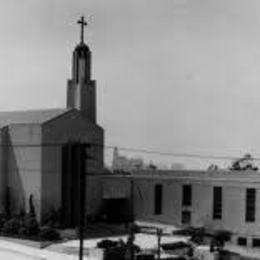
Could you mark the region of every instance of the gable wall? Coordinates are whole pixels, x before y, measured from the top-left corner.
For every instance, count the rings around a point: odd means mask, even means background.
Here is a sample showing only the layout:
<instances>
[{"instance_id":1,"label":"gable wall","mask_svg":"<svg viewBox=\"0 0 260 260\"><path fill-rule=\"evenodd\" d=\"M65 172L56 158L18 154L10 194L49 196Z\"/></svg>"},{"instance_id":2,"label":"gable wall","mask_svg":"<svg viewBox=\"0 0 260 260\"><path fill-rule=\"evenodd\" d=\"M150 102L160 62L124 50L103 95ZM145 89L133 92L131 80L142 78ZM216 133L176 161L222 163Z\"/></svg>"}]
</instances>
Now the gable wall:
<instances>
[{"instance_id":1,"label":"gable wall","mask_svg":"<svg viewBox=\"0 0 260 260\"><path fill-rule=\"evenodd\" d=\"M8 132L7 163L7 168L8 174L7 181L9 189L11 202L11 210L17 212L22 208L25 208L29 212L29 198L32 193L34 206L39 218L41 209L41 174L42 170L41 159L41 129L40 125L32 124L16 124L8 127Z\"/></svg>"},{"instance_id":2,"label":"gable wall","mask_svg":"<svg viewBox=\"0 0 260 260\"><path fill-rule=\"evenodd\" d=\"M42 153L43 169L42 183L43 187L42 191L43 203L43 212L47 213L52 208L60 209L61 205L61 183L62 179L61 174L62 160L62 145L72 141L84 143L94 143L103 144L103 129L91 123L87 123L82 117L78 111L74 110L56 119L49 122L43 125L42 134L43 149ZM95 172L91 169L103 169L103 149L100 147L96 147L91 150L92 155L98 159L92 162L88 161L89 169L88 167L88 172Z\"/></svg>"},{"instance_id":3,"label":"gable wall","mask_svg":"<svg viewBox=\"0 0 260 260\"><path fill-rule=\"evenodd\" d=\"M0 213L5 212L5 206L7 187L7 155L7 144L8 130L5 126L4 128L0 129Z\"/></svg>"}]
</instances>

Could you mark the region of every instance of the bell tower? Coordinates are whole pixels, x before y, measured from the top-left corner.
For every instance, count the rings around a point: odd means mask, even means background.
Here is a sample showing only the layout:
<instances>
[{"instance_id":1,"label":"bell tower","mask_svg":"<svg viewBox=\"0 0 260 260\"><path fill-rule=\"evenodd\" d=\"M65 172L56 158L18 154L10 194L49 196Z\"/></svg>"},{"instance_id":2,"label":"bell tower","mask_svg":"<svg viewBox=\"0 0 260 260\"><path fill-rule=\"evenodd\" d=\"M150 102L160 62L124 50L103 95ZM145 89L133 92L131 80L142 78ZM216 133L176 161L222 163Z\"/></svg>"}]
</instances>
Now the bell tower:
<instances>
[{"instance_id":1,"label":"bell tower","mask_svg":"<svg viewBox=\"0 0 260 260\"><path fill-rule=\"evenodd\" d=\"M96 124L96 82L91 79L91 52L88 47L84 42L84 28L87 24L82 16L78 23L81 29L80 39L80 43L76 46L73 52L72 63L72 79L68 80L67 91L67 108L75 108L79 110L82 114L92 122Z\"/></svg>"}]
</instances>

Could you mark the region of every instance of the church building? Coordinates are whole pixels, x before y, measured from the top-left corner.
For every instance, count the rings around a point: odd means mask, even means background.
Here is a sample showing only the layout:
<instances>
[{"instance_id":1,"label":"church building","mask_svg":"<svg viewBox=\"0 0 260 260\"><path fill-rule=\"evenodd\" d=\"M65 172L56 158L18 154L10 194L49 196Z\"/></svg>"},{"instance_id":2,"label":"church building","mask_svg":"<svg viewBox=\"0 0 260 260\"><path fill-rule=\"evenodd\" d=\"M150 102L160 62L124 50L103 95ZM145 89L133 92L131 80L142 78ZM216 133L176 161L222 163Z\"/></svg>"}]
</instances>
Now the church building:
<instances>
[{"instance_id":1,"label":"church building","mask_svg":"<svg viewBox=\"0 0 260 260\"><path fill-rule=\"evenodd\" d=\"M79 178L79 158L76 152L79 145L85 145L89 159L83 158L80 162L84 169L86 175L95 176L103 172L103 153L104 131L96 122L96 83L91 77L91 51L84 41L84 27L86 23L83 16L78 22L81 26L81 41L74 49L72 60L72 75L67 84L67 108L4 112L0 112L0 212L6 211L8 206L11 212L18 212L22 209L28 211L30 196L35 208L37 217L40 221L52 209L63 210L65 220L68 225L73 225L77 217Z\"/></svg>"}]
</instances>

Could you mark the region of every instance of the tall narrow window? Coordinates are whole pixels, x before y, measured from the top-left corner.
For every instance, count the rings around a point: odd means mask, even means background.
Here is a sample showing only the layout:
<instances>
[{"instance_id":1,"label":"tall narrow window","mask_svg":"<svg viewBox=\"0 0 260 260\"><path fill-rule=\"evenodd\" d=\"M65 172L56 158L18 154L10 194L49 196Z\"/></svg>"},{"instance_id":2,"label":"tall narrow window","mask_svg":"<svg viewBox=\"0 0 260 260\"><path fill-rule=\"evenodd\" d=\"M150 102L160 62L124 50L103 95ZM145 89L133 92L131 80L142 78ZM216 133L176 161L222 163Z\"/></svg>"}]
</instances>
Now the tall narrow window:
<instances>
[{"instance_id":1,"label":"tall narrow window","mask_svg":"<svg viewBox=\"0 0 260 260\"><path fill-rule=\"evenodd\" d=\"M185 206L191 206L192 204L192 186L190 185L183 185L183 190L182 201L182 205Z\"/></svg>"},{"instance_id":2,"label":"tall narrow window","mask_svg":"<svg viewBox=\"0 0 260 260\"><path fill-rule=\"evenodd\" d=\"M254 222L255 220L255 210L256 194L256 190L253 188L247 188L246 191L246 210L245 221L248 222Z\"/></svg>"},{"instance_id":3,"label":"tall narrow window","mask_svg":"<svg viewBox=\"0 0 260 260\"><path fill-rule=\"evenodd\" d=\"M222 187L214 187L213 190L213 219L221 219L222 217Z\"/></svg>"},{"instance_id":4,"label":"tall narrow window","mask_svg":"<svg viewBox=\"0 0 260 260\"><path fill-rule=\"evenodd\" d=\"M163 193L163 189L162 184L157 184L155 185L154 194L154 214L156 215L158 215L162 214L162 207Z\"/></svg>"}]
</instances>

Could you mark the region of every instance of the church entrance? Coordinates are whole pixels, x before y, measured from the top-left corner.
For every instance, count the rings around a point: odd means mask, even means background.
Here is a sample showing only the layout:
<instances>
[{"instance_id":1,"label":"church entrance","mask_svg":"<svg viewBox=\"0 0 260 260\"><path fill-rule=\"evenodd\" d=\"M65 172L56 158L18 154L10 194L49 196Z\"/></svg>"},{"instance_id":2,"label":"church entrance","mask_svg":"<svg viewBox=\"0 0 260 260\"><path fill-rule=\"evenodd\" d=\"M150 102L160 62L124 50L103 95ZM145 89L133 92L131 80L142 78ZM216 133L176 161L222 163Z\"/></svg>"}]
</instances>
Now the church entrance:
<instances>
[{"instance_id":1,"label":"church entrance","mask_svg":"<svg viewBox=\"0 0 260 260\"><path fill-rule=\"evenodd\" d=\"M85 164L84 159L81 155L81 147L79 143L74 143L72 144L67 144L62 147L62 187L61 192L62 192L61 196L62 200L62 218L64 226L72 228L77 226L79 222L80 208L80 193L79 195L80 187L80 181L82 177L85 183L85 173L81 174L81 171L84 171L84 166Z\"/></svg>"},{"instance_id":2,"label":"church entrance","mask_svg":"<svg viewBox=\"0 0 260 260\"><path fill-rule=\"evenodd\" d=\"M133 215L131 211L130 202L127 198L106 198L108 199L104 199L103 210L104 215L105 215L108 222L117 223L125 223L133 221Z\"/></svg>"}]
</instances>

